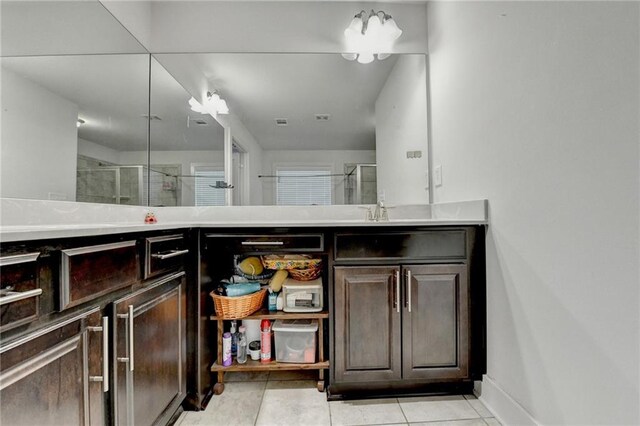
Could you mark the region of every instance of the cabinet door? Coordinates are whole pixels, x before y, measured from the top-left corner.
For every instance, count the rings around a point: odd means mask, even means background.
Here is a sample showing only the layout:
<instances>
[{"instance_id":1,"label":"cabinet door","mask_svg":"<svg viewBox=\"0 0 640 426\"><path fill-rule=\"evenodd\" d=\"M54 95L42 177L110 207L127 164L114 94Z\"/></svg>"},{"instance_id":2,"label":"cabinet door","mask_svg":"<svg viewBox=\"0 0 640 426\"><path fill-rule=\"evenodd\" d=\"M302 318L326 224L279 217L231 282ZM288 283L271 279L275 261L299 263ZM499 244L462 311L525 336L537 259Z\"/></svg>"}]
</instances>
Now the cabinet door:
<instances>
[{"instance_id":1,"label":"cabinet door","mask_svg":"<svg viewBox=\"0 0 640 426\"><path fill-rule=\"evenodd\" d=\"M90 425L89 371L87 319L86 315L79 315L45 329L35 331L21 339L3 345L0 351L0 425ZM103 418L98 418L95 424L102 424Z\"/></svg>"},{"instance_id":2,"label":"cabinet door","mask_svg":"<svg viewBox=\"0 0 640 426\"><path fill-rule=\"evenodd\" d=\"M336 382L359 382L392 380L401 378L401 358L399 290L399 267L335 267L335 305L334 361Z\"/></svg>"},{"instance_id":3,"label":"cabinet door","mask_svg":"<svg viewBox=\"0 0 640 426\"><path fill-rule=\"evenodd\" d=\"M184 273L179 273L167 280L163 280L114 303L116 322L114 337L117 372L115 376L115 424L142 426L158 423L165 424L185 396L186 348L184 293Z\"/></svg>"},{"instance_id":4,"label":"cabinet door","mask_svg":"<svg viewBox=\"0 0 640 426\"><path fill-rule=\"evenodd\" d=\"M416 265L403 267L404 282L403 319L402 335L403 339L403 379L458 379L468 377L469 351L469 306L467 269L465 265Z\"/></svg>"}]
</instances>

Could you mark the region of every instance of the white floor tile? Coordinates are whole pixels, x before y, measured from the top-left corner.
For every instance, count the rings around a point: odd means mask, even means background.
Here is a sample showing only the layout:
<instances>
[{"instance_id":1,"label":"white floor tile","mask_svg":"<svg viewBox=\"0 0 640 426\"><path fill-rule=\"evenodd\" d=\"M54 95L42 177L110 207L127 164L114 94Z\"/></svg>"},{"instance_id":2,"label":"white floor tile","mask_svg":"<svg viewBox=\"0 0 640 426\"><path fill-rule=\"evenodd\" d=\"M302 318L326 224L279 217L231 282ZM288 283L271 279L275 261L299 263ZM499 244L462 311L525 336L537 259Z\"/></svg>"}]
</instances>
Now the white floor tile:
<instances>
[{"instance_id":1,"label":"white floor tile","mask_svg":"<svg viewBox=\"0 0 640 426\"><path fill-rule=\"evenodd\" d=\"M237 426L253 426L257 417L267 382L233 382L231 383L226 383L224 392L220 395L214 395L211 399L205 411L195 412L188 412L180 424L180 426L200 426L204 425L211 426L221 425L226 426L232 425Z\"/></svg>"},{"instance_id":2,"label":"white floor tile","mask_svg":"<svg viewBox=\"0 0 640 426\"><path fill-rule=\"evenodd\" d=\"M480 418L480 416L473 408L465 398L461 396L439 396L437 397L428 397L400 398L399 403L406 418L410 423L416 422L443 421Z\"/></svg>"},{"instance_id":3,"label":"white floor tile","mask_svg":"<svg viewBox=\"0 0 640 426\"><path fill-rule=\"evenodd\" d=\"M256 422L256 426L294 426L303 425L307 426L316 425L330 426L330 420L329 405L326 399L326 394L318 391L316 387L317 381L269 381L265 390L259 414Z\"/></svg>"},{"instance_id":4,"label":"white floor tile","mask_svg":"<svg viewBox=\"0 0 640 426\"><path fill-rule=\"evenodd\" d=\"M484 420L488 426L502 426L500 422L496 419L492 417L490 418L485 418Z\"/></svg>"},{"instance_id":5,"label":"white floor tile","mask_svg":"<svg viewBox=\"0 0 640 426\"><path fill-rule=\"evenodd\" d=\"M479 418L478 419L458 420L444 421L421 423L410 423L411 426L487 426L483 419Z\"/></svg>"},{"instance_id":6,"label":"white floor tile","mask_svg":"<svg viewBox=\"0 0 640 426\"><path fill-rule=\"evenodd\" d=\"M482 402L473 395L464 395L465 397L471 405L478 413L481 417L493 417L493 414L486 408Z\"/></svg>"},{"instance_id":7,"label":"white floor tile","mask_svg":"<svg viewBox=\"0 0 640 426\"><path fill-rule=\"evenodd\" d=\"M367 425L396 424L404 424L406 420L398 403L396 398L389 399L379 399L329 402L329 406L331 415L331 425L336 426Z\"/></svg>"}]
</instances>

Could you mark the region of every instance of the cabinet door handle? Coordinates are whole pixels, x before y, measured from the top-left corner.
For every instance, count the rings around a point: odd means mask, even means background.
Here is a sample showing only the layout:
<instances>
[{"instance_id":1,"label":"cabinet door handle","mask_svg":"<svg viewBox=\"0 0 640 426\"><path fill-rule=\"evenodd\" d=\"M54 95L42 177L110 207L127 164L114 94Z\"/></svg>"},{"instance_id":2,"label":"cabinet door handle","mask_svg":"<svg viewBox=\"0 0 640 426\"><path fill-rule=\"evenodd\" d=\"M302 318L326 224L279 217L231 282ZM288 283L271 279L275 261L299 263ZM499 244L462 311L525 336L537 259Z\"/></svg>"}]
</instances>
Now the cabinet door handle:
<instances>
[{"instance_id":1,"label":"cabinet door handle","mask_svg":"<svg viewBox=\"0 0 640 426\"><path fill-rule=\"evenodd\" d=\"M134 371L134 305L129 305L128 317L129 317L128 325L129 337L129 370Z\"/></svg>"},{"instance_id":2,"label":"cabinet door handle","mask_svg":"<svg viewBox=\"0 0 640 426\"><path fill-rule=\"evenodd\" d=\"M129 364L129 370L134 372L134 351L133 347L134 343L134 305L129 305L127 314L118 314L117 316L120 318L127 319L128 331L128 338L129 348L128 352L127 357L119 357L116 359L120 362Z\"/></svg>"},{"instance_id":3,"label":"cabinet door handle","mask_svg":"<svg viewBox=\"0 0 640 426\"><path fill-rule=\"evenodd\" d=\"M184 250L172 250L168 252L162 253L157 253L150 255L154 258L157 258L161 260L163 260L174 257L189 253L189 252L188 248Z\"/></svg>"},{"instance_id":4,"label":"cabinet door handle","mask_svg":"<svg viewBox=\"0 0 640 426\"><path fill-rule=\"evenodd\" d=\"M400 311L400 271L396 269L395 276L395 288L394 307L396 308L396 312L399 313Z\"/></svg>"},{"instance_id":5,"label":"cabinet door handle","mask_svg":"<svg viewBox=\"0 0 640 426\"><path fill-rule=\"evenodd\" d=\"M102 317L102 327L88 327L88 331L98 332L102 332L103 361L102 366L102 376L89 376L90 381L98 382L102 382L103 392L105 393L109 391L109 364L108 360L109 354L108 317L104 316L106 317Z\"/></svg>"},{"instance_id":6,"label":"cabinet door handle","mask_svg":"<svg viewBox=\"0 0 640 426\"><path fill-rule=\"evenodd\" d=\"M412 284L411 271L407 269L407 283L408 289L407 294L408 308L408 312L411 313L412 306L411 289Z\"/></svg>"},{"instance_id":7,"label":"cabinet door handle","mask_svg":"<svg viewBox=\"0 0 640 426\"><path fill-rule=\"evenodd\" d=\"M241 245L247 245L266 246L281 246L285 243L282 241L243 241L242 240Z\"/></svg>"},{"instance_id":8,"label":"cabinet door handle","mask_svg":"<svg viewBox=\"0 0 640 426\"><path fill-rule=\"evenodd\" d=\"M32 290L22 292L5 291L3 296L0 297L0 306L11 303L30 298L38 296L42 294L42 289L36 289Z\"/></svg>"}]
</instances>

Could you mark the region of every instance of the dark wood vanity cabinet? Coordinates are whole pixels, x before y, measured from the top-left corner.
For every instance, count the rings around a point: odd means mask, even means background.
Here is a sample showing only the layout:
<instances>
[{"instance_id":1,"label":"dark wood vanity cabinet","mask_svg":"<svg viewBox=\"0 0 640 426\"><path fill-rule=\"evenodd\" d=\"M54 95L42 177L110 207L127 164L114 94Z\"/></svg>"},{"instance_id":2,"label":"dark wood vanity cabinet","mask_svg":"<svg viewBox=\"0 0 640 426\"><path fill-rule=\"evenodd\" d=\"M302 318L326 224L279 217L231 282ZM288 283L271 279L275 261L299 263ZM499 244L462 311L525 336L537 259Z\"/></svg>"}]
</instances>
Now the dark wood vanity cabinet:
<instances>
[{"instance_id":1,"label":"dark wood vanity cabinet","mask_svg":"<svg viewBox=\"0 0 640 426\"><path fill-rule=\"evenodd\" d=\"M43 329L3 346L0 350L2 361L0 369L0 425L69 425L73 424L92 425L105 425L104 409L105 405L102 383L104 370L102 369L104 353L100 342L102 337L93 335L100 328L101 316L99 310L95 309L72 317Z\"/></svg>"},{"instance_id":2,"label":"dark wood vanity cabinet","mask_svg":"<svg viewBox=\"0 0 640 426\"><path fill-rule=\"evenodd\" d=\"M0 257L2 268L2 326L0 330L0 424L59 425L137 425L168 424L186 396L187 366L187 330L186 271L189 251L186 232L173 230L169 232L128 234L2 244ZM149 258L157 260L150 269L152 278L143 279Z\"/></svg>"},{"instance_id":3,"label":"dark wood vanity cabinet","mask_svg":"<svg viewBox=\"0 0 640 426\"><path fill-rule=\"evenodd\" d=\"M114 363L114 391L115 425L141 425L166 424L186 395L186 309L184 273L179 273L161 280L149 287L140 290L113 303L114 333L113 337Z\"/></svg>"},{"instance_id":4,"label":"dark wood vanity cabinet","mask_svg":"<svg viewBox=\"0 0 640 426\"><path fill-rule=\"evenodd\" d=\"M398 390L422 391L435 390L438 384L450 385L464 383L468 386L484 372L484 266L482 250L483 235L474 228L462 228L411 232L401 231L386 231L378 233L337 233L335 237L332 352L333 362L331 394L336 395L353 391ZM443 245L443 252L438 251L438 245Z\"/></svg>"}]
</instances>

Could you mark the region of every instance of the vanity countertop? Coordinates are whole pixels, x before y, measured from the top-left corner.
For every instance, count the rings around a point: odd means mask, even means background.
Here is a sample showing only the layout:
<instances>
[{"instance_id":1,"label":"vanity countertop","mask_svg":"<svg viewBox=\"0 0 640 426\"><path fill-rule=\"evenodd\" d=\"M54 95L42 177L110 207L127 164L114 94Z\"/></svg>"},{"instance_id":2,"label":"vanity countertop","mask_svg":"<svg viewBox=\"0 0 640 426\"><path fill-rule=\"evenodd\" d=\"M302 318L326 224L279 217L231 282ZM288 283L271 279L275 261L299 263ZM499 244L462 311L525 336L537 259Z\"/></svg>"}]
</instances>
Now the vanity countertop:
<instances>
[{"instance_id":1,"label":"vanity countertop","mask_svg":"<svg viewBox=\"0 0 640 426\"><path fill-rule=\"evenodd\" d=\"M365 220L367 206L315 206L311 207L281 206L205 207L176 207L152 208L136 206L123 206L28 200L1 199L2 221L0 228L0 241L9 242L56 238L64 238L187 228L236 228L311 227L323 228L332 227L454 226L487 224L487 200L482 200L424 205L389 207L389 221L374 222ZM152 210L159 221L155 224L143 224L144 214Z\"/></svg>"}]
</instances>

